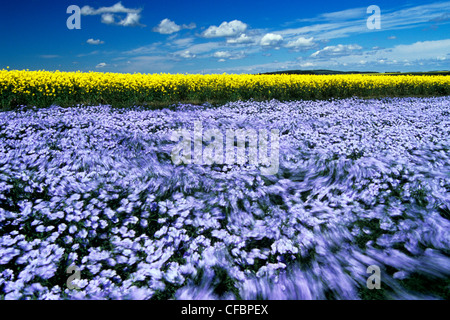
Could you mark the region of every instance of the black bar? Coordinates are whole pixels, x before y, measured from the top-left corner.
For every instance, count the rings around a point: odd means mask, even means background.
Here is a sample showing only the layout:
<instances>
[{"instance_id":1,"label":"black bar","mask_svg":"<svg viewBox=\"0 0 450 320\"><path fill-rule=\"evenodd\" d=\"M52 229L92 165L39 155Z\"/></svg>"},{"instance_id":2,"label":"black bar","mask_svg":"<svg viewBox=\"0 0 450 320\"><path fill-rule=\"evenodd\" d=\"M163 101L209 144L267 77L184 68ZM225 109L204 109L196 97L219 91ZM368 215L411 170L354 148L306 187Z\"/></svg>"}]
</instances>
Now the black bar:
<instances>
[{"instance_id":1,"label":"black bar","mask_svg":"<svg viewBox=\"0 0 450 320\"><path fill-rule=\"evenodd\" d=\"M95 317L100 316L102 318L124 314L127 319L138 316L142 319L158 319L169 320L171 316L176 319L246 319L250 318L263 319L298 319L330 317L335 318L339 315L355 317L359 318L368 316L391 317L399 316L403 319L410 315L432 308L434 314L444 313L444 309L448 310L448 301L338 301L307 301L227 300L213 301L207 300L185 301L174 301L170 300L158 301L95 301L91 300L55 301L35 301L0 301L0 307L3 314L10 310L16 317L29 313L33 318L39 314L45 316L57 315L61 317L69 316L84 318L95 312Z\"/></svg>"}]
</instances>

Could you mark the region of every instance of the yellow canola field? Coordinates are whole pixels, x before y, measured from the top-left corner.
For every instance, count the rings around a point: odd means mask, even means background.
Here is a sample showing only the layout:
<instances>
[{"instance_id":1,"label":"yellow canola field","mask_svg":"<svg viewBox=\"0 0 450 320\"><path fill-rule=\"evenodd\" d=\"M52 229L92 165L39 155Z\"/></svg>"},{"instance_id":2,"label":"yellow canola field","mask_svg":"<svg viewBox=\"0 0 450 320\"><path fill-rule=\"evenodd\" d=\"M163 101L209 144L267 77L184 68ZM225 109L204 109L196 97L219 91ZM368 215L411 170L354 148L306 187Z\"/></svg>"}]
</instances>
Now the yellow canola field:
<instances>
[{"instance_id":1,"label":"yellow canola field","mask_svg":"<svg viewBox=\"0 0 450 320\"><path fill-rule=\"evenodd\" d=\"M381 74L323 75L254 75L244 74L240 75L214 74L209 75L183 74L122 74L118 73L41 71L0 70L0 89L2 106L30 105L43 106L54 104L63 105L103 103L107 104L128 105L148 104L154 102L167 102L172 103L193 101L197 102L210 101L226 101L254 99L259 100L271 99L288 100L342 98L355 96L364 97L399 96L429 96L450 94L450 76L385 75Z\"/></svg>"}]
</instances>

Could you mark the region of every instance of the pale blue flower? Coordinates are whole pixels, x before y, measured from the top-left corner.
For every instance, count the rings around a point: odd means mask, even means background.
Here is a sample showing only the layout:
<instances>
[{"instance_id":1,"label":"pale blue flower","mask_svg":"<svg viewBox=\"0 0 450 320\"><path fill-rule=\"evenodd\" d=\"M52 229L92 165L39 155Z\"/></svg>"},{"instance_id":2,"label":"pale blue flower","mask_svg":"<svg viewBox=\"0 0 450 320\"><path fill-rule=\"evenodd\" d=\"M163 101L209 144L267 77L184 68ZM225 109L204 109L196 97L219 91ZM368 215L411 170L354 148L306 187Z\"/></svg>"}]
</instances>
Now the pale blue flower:
<instances>
[{"instance_id":1,"label":"pale blue flower","mask_svg":"<svg viewBox=\"0 0 450 320\"><path fill-rule=\"evenodd\" d=\"M0 112L0 230L0 286L6 299L149 299L157 290L176 289L175 299L237 299L232 291L218 297L213 291L221 275L236 288L243 299L359 299L358 290L366 286L368 265L380 265L385 292L390 297L410 298L437 297L436 288L423 288L423 292L410 292L403 284L417 274L433 282L446 280L449 275L450 224L447 217L450 179L449 133L450 97L433 98L339 99L324 101L237 101L213 108L207 105L177 105L170 109L150 110L136 107L119 111L107 106L38 109ZM175 144L171 139L171 132L180 129L194 130L194 121L200 121L204 130L217 129L225 135L227 129L277 129L280 133L278 173L262 176L259 165L238 164L216 165L173 165L170 155ZM81 272L81 290L68 290L59 280L59 270L75 262ZM11 192L19 180L26 195ZM63 150L52 150L55 144Z\"/></svg>"}]
</instances>

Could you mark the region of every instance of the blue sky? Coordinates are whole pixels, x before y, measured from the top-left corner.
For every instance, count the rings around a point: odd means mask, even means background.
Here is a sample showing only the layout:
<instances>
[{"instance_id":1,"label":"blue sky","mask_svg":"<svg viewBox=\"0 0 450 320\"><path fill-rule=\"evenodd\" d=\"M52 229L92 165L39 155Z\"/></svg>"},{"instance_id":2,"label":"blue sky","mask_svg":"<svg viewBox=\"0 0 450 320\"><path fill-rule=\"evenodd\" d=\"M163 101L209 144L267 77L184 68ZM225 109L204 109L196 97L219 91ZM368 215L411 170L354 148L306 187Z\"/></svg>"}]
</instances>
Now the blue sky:
<instances>
[{"instance_id":1,"label":"blue sky","mask_svg":"<svg viewBox=\"0 0 450 320\"><path fill-rule=\"evenodd\" d=\"M338 1L237 1L233 0L221 1L140 1L136 0L110 1L32 1L3 2L0 17L0 68L41 70L161 73L250 73L296 69L320 69L374 71L425 71L450 69L450 1ZM77 5L81 10L81 29L68 29L66 23L71 14L66 13L69 5ZM368 28L367 21L375 12L366 13L371 4L380 7L380 29Z\"/></svg>"}]
</instances>

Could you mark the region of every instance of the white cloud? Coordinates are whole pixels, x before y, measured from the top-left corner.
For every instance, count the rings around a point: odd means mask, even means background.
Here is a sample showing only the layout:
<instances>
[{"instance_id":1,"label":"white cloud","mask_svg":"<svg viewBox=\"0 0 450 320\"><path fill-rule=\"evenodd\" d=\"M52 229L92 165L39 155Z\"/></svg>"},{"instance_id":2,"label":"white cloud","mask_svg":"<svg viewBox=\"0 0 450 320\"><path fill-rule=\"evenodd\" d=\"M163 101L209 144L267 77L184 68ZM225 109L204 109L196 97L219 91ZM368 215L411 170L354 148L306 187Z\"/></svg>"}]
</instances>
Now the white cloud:
<instances>
[{"instance_id":1,"label":"white cloud","mask_svg":"<svg viewBox=\"0 0 450 320\"><path fill-rule=\"evenodd\" d=\"M181 30L182 29L193 29L197 26L196 25L195 23L190 23L189 25L183 24L182 26L178 25L174 22L167 18L161 21L158 26L153 28L153 31L162 34L170 34L175 33Z\"/></svg>"},{"instance_id":2,"label":"white cloud","mask_svg":"<svg viewBox=\"0 0 450 320\"><path fill-rule=\"evenodd\" d=\"M286 45L287 48L302 49L300 48L306 49L304 48L309 48L315 45L314 40L313 42L313 37L308 38L300 37L295 40L291 41L289 41Z\"/></svg>"},{"instance_id":3,"label":"white cloud","mask_svg":"<svg viewBox=\"0 0 450 320\"><path fill-rule=\"evenodd\" d=\"M418 66L426 66L427 70L434 69L447 69L446 65L448 60L442 60L450 51L450 39L426 41L419 41L411 44L403 45L397 45L390 48L380 49L375 51L372 49L354 52L348 51L344 54L329 55L329 52L319 56L326 59L314 59L318 67L328 68L334 65L338 68L346 65L353 68L357 69L363 65L370 69L383 68L396 68L401 69L406 66L413 66L414 70L418 71ZM347 50L342 49L341 54Z\"/></svg>"},{"instance_id":4,"label":"white cloud","mask_svg":"<svg viewBox=\"0 0 450 320\"><path fill-rule=\"evenodd\" d=\"M219 58L229 58L231 55L231 53L227 51L218 51L213 54L214 57Z\"/></svg>"},{"instance_id":5,"label":"white cloud","mask_svg":"<svg viewBox=\"0 0 450 320\"><path fill-rule=\"evenodd\" d=\"M437 2L435 3L427 4L403 9L401 10L390 12L383 14L382 12L382 28L391 30L396 29L401 29L410 28L418 26L423 25L428 22L441 16L443 12L450 12L450 2Z\"/></svg>"},{"instance_id":6,"label":"white cloud","mask_svg":"<svg viewBox=\"0 0 450 320\"><path fill-rule=\"evenodd\" d=\"M80 12L81 12L82 15L94 15L99 14L96 12L98 11L93 8L87 5L82 7Z\"/></svg>"},{"instance_id":7,"label":"white cloud","mask_svg":"<svg viewBox=\"0 0 450 320\"><path fill-rule=\"evenodd\" d=\"M407 59L410 61L421 59L435 59L440 56L444 56L450 52L450 39L443 39L445 40L423 41L419 41L412 44L406 45L398 45L390 49L381 50L377 52L378 54L390 57L391 59L402 60Z\"/></svg>"},{"instance_id":8,"label":"white cloud","mask_svg":"<svg viewBox=\"0 0 450 320\"><path fill-rule=\"evenodd\" d=\"M443 22L450 21L450 13L448 12L446 13L445 13L435 18L430 20L430 22Z\"/></svg>"},{"instance_id":9,"label":"white cloud","mask_svg":"<svg viewBox=\"0 0 450 320\"><path fill-rule=\"evenodd\" d=\"M197 56L189 51L191 50L187 50L180 52L178 55L182 57L182 58L191 59L189 58L194 58Z\"/></svg>"},{"instance_id":10,"label":"white cloud","mask_svg":"<svg viewBox=\"0 0 450 320\"><path fill-rule=\"evenodd\" d=\"M390 36L386 39L393 40L394 40L398 37L394 36Z\"/></svg>"},{"instance_id":11,"label":"white cloud","mask_svg":"<svg viewBox=\"0 0 450 320\"><path fill-rule=\"evenodd\" d=\"M161 21L158 26L153 29L153 31L163 34L171 34L177 32L181 30L181 27L174 22L166 18Z\"/></svg>"},{"instance_id":12,"label":"white cloud","mask_svg":"<svg viewBox=\"0 0 450 320\"><path fill-rule=\"evenodd\" d=\"M151 44L139 47L131 50L125 51L124 50L123 54L130 55L137 55L142 56L150 54L154 54L158 53L159 54L163 53L162 48L161 50L163 43L161 42L156 42Z\"/></svg>"},{"instance_id":13,"label":"white cloud","mask_svg":"<svg viewBox=\"0 0 450 320\"><path fill-rule=\"evenodd\" d=\"M341 11L326 13L322 14L310 19L304 19L296 21L304 22L306 21L316 23L297 28L290 28L276 31L276 33L281 35L287 39L301 35L310 37L313 36L316 40L333 39L347 37L356 34L375 32L367 28L366 24L366 20L369 16L365 11L366 8L355 8ZM421 27L429 25L431 21L438 20L448 24L447 16L442 16L442 12L450 12L450 1L446 2L439 2L394 10L384 10L382 7L382 15L381 30L390 30L411 29L417 27Z\"/></svg>"},{"instance_id":14,"label":"white cloud","mask_svg":"<svg viewBox=\"0 0 450 320\"><path fill-rule=\"evenodd\" d=\"M234 21L227 22L223 22L219 27L215 26L211 26L201 34L206 38L225 37L233 37L237 36L246 31L248 25L238 20L232 20Z\"/></svg>"},{"instance_id":15,"label":"white cloud","mask_svg":"<svg viewBox=\"0 0 450 320\"><path fill-rule=\"evenodd\" d=\"M106 13L101 15L101 22L105 24L113 24L115 23L115 19L113 14L109 13Z\"/></svg>"},{"instance_id":16,"label":"white cloud","mask_svg":"<svg viewBox=\"0 0 450 320\"><path fill-rule=\"evenodd\" d=\"M358 50L362 49L362 47L356 44L345 45L339 44L335 46L326 46L326 47L311 54L311 57L316 57L327 58L331 57L348 55L348 54L353 53L354 50Z\"/></svg>"},{"instance_id":17,"label":"white cloud","mask_svg":"<svg viewBox=\"0 0 450 320\"><path fill-rule=\"evenodd\" d=\"M183 24L182 27L184 29L192 29L196 28L196 24L192 22L193 23L188 24L190 25Z\"/></svg>"},{"instance_id":18,"label":"white cloud","mask_svg":"<svg viewBox=\"0 0 450 320\"><path fill-rule=\"evenodd\" d=\"M142 9L133 9L124 7L120 1L114 5L109 7L102 7L95 9L87 5L81 8L81 15L101 15L101 22L105 24L114 24L124 26L144 26L140 23L141 13ZM124 17L118 14L126 14L126 16ZM117 18L118 22L115 22Z\"/></svg>"},{"instance_id":19,"label":"white cloud","mask_svg":"<svg viewBox=\"0 0 450 320\"><path fill-rule=\"evenodd\" d=\"M353 8L340 11L325 13L321 14L318 16L314 18L302 19L298 20L299 22L303 22L326 21L348 20L353 19L363 19L368 16L366 12L367 8L368 7L361 7L359 8Z\"/></svg>"},{"instance_id":20,"label":"white cloud","mask_svg":"<svg viewBox=\"0 0 450 320\"><path fill-rule=\"evenodd\" d=\"M260 29L253 29L242 21L236 20L223 22L219 19L217 25L207 25L194 36L194 32L186 32L189 38L180 39L183 35L181 30L195 28L195 24L184 25L181 20L160 19L155 21L153 31L168 35L165 42L161 43L157 46L150 45L133 50L130 55L142 54L166 56L168 60L179 68L189 70L199 63L206 62L226 61L247 55L251 55L256 52L255 61L266 52L272 53L274 63L299 56L292 51L311 51L303 55L305 59L295 64L286 64L290 67L340 68L356 66L370 68L378 64L394 68L394 63L399 64L406 60L413 65L417 59L432 59L443 64L449 61L448 52L420 51L423 45L410 45L406 48L394 47L395 41L390 42L389 48L372 47L378 43L369 44L365 49L351 41L324 44L327 39L341 38L358 34L368 34L375 31L368 30L365 22L369 15L363 9L361 17L361 8L356 8L335 12L325 13L310 20L315 22L300 28L280 30L276 28ZM383 10L382 21L382 30L384 34L378 34L379 41L395 34L395 30L416 27L434 18L442 16L441 21L447 17L442 15L445 5L432 5L418 6L413 8L406 6ZM100 13L101 16L109 14L111 18L110 23L118 24L128 12L110 13ZM406 50L419 50L421 54L419 58L414 58L414 51L407 54ZM281 47L286 49L277 52L265 49L276 49ZM246 50L244 55L235 52L239 50ZM281 62L275 66L281 68L285 62ZM423 9L424 17L420 16L419 9ZM251 59L241 61L240 65L246 61L251 64ZM122 18L118 19L118 14L123 14ZM192 61L183 61L188 59L197 58ZM101 8L92 10L97 12ZM229 66L223 63L222 67ZM201 41L212 41L205 43Z\"/></svg>"},{"instance_id":21,"label":"white cloud","mask_svg":"<svg viewBox=\"0 0 450 320\"><path fill-rule=\"evenodd\" d=\"M253 38L248 36L245 34L241 34L240 36L235 38L231 38L227 39L227 43L232 44L239 44L250 43L254 41L254 39Z\"/></svg>"},{"instance_id":22,"label":"white cloud","mask_svg":"<svg viewBox=\"0 0 450 320\"><path fill-rule=\"evenodd\" d=\"M367 7L360 7L358 8L353 8L335 12L321 14L320 17L324 19L332 21L341 20L359 19L363 19L365 20L367 16Z\"/></svg>"},{"instance_id":23,"label":"white cloud","mask_svg":"<svg viewBox=\"0 0 450 320\"><path fill-rule=\"evenodd\" d=\"M311 62L304 62L306 63L301 63L300 65L302 68L313 67L315 66L315 64Z\"/></svg>"},{"instance_id":24,"label":"white cloud","mask_svg":"<svg viewBox=\"0 0 450 320\"><path fill-rule=\"evenodd\" d=\"M100 40L100 39L95 40L91 38L87 40L87 43L93 45L97 45L102 44L105 42Z\"/></svg>"},{"instance_id":25,"label":"white cloud","mask_svg":"<svg viewBox=\"0 0 450 320\"><path fill-rule=\"evenodd\" d=\"M97 63L96 68L103 68L107 66L107 64L103 62L98 64Z\"/></svg>"},{"instance_id":26,"label":"white cloud","mask_svg":"<svg viewBox=\"0 0 450 320\"><path fill-rule=\"evenodd\" d=\"M260 45L262 46L269 47L267 46L275 47L280 45L283 40L283 38L281 35L272 33L267 33L262 37L260 41Z\"/></svg>"},{"instance_id":27,"label":"white cloud","mask_svg":"<svg viewBox=\"0 0 450 320\"><path fill-rule=\"evenodd\" d=\"M171 45L176 46L174 47L183 48L192 45L193 41L194 43L194 39L193 37L189 37L187 38L177 39L172 41L170 44Z\"/></svg>"},{"instance_id":28,"label":"white cloud","mask_svg":"<svg viewBox=\"0 0 450 320\"><path fill-rule=\"evenodd\" d=\"M186 51L188 51L192 54L198 55L197 54L207 53L212 51L218 49L223 46L223 44L219 42L207 42L205 43L201 43L193 45L183 50L175 52L175 55L179 55Z\"/></svg>"},{"instance_id":29,"label":"white cloud","mask_svg":"<svg viewBox=\"0 0 450 320\"><path fill-rule=\"evenodd\" d=\"M98 15L106 13L139 13L143 10L141 9L132 9L124 7L121 3L122 2L119 2L114 5L110 7L101 7L97 9L95 9L87 5L81 8L81 14L84 15Z\"/></svg>"},{"instance_id":30,"label":"white cloud","mask_svg":"<svg viewBox=\"0 0 450 320\"><path fill-rule=\"evenodd\" d=\"M121 20L118 24L124 26L142 26L139 21L141 17L140 14L136 13L128 13L125 19Z\"/></svg>"},{"instance_id":31,"label":"white cloud","mask_svg":"<svg viewBox=\"0 0 450 320\"><path fill-rule=\"evenodd\" d=\"M348 45L345 50L342 46L334 46L335 54L325 56L325 52L321 57L327 57L323 59L311 57L299 57L293 61L274 61L264 64L248 64L236 66L224 67L218 67L214 69L206 69L201 71L208 73L252 73L291 69L305 68L343 70L376 71L399 71L444 70L448 69L448 63L450 60L450 39L442 39L444 40L424 41L419 41L411 44L403 45L398 45L387 48L369 48L364 50L358 45ZM342 53L350 48L348 55L340 55L335 52ZM327 49L328 53L334 50Z\"/></svg>"},{"instance_id":32,"label":"white cloud","mask_svg":"<svg viewBox=\"0 0 450 320\"><path fill-rule=\"evenodd\" d=\"M222 51L218 51L213 54L213 57L218 58L219 58L218 62L224 61L227 59L235 60L237 59L241 59L245 57L245 53L242 51L238 52Z\"/></svg>"}]
</instances>

